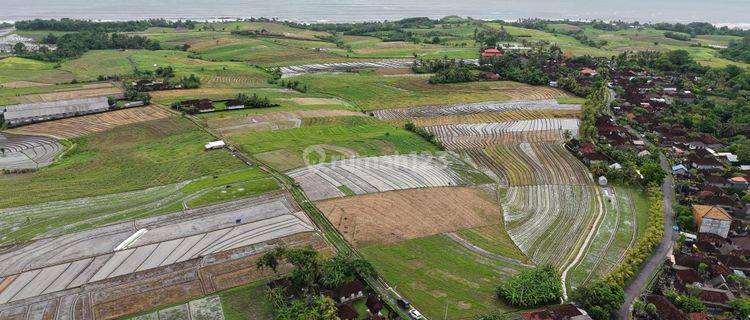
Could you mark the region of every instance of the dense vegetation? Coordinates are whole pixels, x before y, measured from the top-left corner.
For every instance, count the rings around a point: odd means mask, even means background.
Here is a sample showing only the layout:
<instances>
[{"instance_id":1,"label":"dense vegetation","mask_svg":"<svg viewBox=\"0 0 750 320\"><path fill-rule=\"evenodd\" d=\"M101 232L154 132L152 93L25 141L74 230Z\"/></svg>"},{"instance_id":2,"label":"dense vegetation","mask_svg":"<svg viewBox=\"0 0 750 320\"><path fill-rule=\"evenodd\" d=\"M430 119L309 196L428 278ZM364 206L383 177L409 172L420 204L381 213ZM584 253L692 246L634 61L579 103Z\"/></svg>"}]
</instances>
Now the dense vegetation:
<instances>
[{"instance_id":1,"label":"dense vegetation","mask_svg":"<svg viewBox=\"0 0 750 320\"><path fill-rule=\"evenodd\" d=\"M562 296L561 279L554 267L548 265L522 271L517 275L508 279L497 288L497 294L499 298L514 306L527 308L557 302Z\"/></svg>"},{"instance_id":2,"label":"dense vegetation","mask_svg":"<svg viewBox=\"0 0 750 320\"><path fill-rule=\"evenodd\" d=\"M276 272L282 263L287 263L291 265L292 269L288 276L291 283L290 288L277 287L270 290L269 295L274 305L275 319L332 319L331 315L335 314L336 310L334 301L329 298L324 298L319 295L321 289L335 289L360 277L369 277L375 274L373 266L365 260L340 252L329 258L320 256L318 252L311 248L294 248L278 247L264 254L255 264L258 269L268 268ZM300 296L295 299L290 299L288 292L301 292Z\"/></svg>"},{"instance_id":3,"label":"dense vegetation","mask_svg":"<svg viewBox=\"0 0 750 320\"><path fill-rule=\"evenodd\" d=\"M20 21L15 22L15 27L19 30L43 30L54 31L77 32L85 31L114 32L128 32L143 31L151 27L184 28L193 29L196 23L190 20L181 21L183 20L172 21L164 19L155 19L131 21L113 21L99 22L88 20L81 20L64 18L59 20L54 19L48 20L39 19Z\"/></svg>"},{"instance_id":4,"label":"dense vegetation","mask_svg":"<svg viewBox=\"0 0 750 320\"><path fill-rule=\"evenodd\" d=\"M138 49L159 50L161 47L159 42L142 36L134 36L117 33L109 33L99 31L87 32L69 33L61 36L49 35L43 39L43 43L56 46L56 50L51 50L45 46L41 46L38 50L34 51L27 50L23 43L19 43L14 46L14 53L19 56L38 60L51 61L59 61L63 59L77 57L90 50L111 49Z\"/></svg>"},{"instance_id":5,"label":"dense vegetation","mask_svg":"<svg viewBox=\"0 0 750 320\"><path fill-rule=\"evenodd\" d=\"M742 41L735 41L731 42L728 48L721 50L721 54L725 57L732 60L750 63L750 34L744 37Z\"/></svg>"},{"instance_id":6,"label":"dense vegetation","mask_svg":"<svg viewBox=\"0 0 750 320\"><path fill-rule=\"evenodd\" d=\"M589 315L595 320L608 320L614 312L618 310L625 300L623 287L616 284L613 284L602 281L595 281L583 287L578 288L571 293L571 298L577 305L586 310Z\"/></svg>"}]
</instances>

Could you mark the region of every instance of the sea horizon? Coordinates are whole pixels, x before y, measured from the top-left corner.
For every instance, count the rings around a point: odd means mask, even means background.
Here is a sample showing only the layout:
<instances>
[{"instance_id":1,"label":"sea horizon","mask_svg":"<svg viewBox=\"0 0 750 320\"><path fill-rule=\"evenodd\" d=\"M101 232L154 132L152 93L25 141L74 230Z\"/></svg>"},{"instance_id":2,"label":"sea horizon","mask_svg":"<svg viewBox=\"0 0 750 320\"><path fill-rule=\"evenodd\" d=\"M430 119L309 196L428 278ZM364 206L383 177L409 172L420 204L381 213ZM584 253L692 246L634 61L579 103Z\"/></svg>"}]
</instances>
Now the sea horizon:
<instances>
[{"instance_id":1,"label":"sea horizon","mask_svg":"<svg viewBox=\"0 0 750 320\"><path fill-rule=\"evenodd\" d=\"M484 20L499 20L512 21L528 18L560 20L589 21L593 20L639 22L646 23L669 22L673 23L706 22L719 26L734 28L750 29L750 16L743 13L750 12L750 2L738 0L721 0L710 2L696 1L664 0L656 3L642 0L618 0L592 4L579 0L568 1L564 7L549 11L557 1L543 0L512 1L508 0L467 0L461 8L435 0L422 0L405 3L393 0L380 0L371 2L364 0L321 0L307 1L281 0L271 3L254 0L239 1L231 0L217 0L211 3L188 1L167 0L156 3L143 0L133 0L126 3L109 0L93 2L81 0L30 0L0 0L4 8L0 15L0 21L7 22L36 19L57 19L64 18L106 21L140 20L158 18L173 20L186 19L201 21L208 20L229 20L253 18L266 18L306 23L347 22L396 20L411 17L440 18L453 15Z\"/></svg>"}]
</instances>

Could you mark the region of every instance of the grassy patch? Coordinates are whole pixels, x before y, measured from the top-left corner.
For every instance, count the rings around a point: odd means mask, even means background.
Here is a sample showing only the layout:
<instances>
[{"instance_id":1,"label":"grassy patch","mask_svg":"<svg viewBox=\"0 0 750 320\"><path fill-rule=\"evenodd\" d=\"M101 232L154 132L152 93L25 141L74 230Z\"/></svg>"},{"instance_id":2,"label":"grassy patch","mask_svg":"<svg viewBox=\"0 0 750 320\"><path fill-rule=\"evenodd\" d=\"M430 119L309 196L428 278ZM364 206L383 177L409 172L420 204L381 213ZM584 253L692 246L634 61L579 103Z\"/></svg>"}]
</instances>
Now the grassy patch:
<instances>
[{"instance_id":1,"label":"grassy patch","mask_svg":"<svg viewBox=\"0 0 750 320\"><path fill-rule=\"evenodd\" d=\"M527 260L526 256L518 248L505 230L502 224L495 225L492 225L470 229L461 230L456 233L467 241L487 251L510 258L516 259L522 261Z\"/></svg>"},{"instance_id":2,"label":"grassy patch","mask_svg":"<svg viewBox=\"0 0 750 320\"><path fill-rule=\"evenodd\" d=\"M283 130L251 133L230 137L233 141L246 151L253 154L263 153L282 149L291 154L313 161L318 161L316 152L309 152L305 155L305 149L311 146L325 144L351 149L361 156L373 156L400 153L406 153L424 151L436 151L437 147L411 132L384 124L369 124L367 125L325 125Z\"/></svg>"},{"instance_id":3,"label":"grassy patch","mask_svg":"<svg viewBox=\"0 0 750 320\"><path fill-rule=\"evenodd\" d=\"M0 83L19 81L27 81L51 84L71 81L75 77L70 73L63 70L56 69L54 63L40 61L16 57L9 57L4 59L0 59Z\"/></svg>"},{"instance_id":4,"label":"grassy patch","mask_svg":"<svg viewBox=\"0 0 750 320\"><path fill-rule=\"evenodd\" d=\"M557 99L557 102L561 104L583 104L586 100L585 98L573 97L562 97Z\"/></svg>"},{"instance_id":5,"label":"grassy patch","mask_svg":"<svg viewBox=\"0 0 750 320\"><path fill-rule=\"evenodd\" d=\"M449 319L462 319L496 310L510 311L511 307L504 305L496 298L494 290L500 281L516 273L518 268L481 257L469 251L441 235L436 235L411 240L392 245L375 245L363 248L361 252L376 268L380 274L428 317L441 319L447 304Z\"/></svg>"},{"instance_id":6,"label":"grassy patch","mask_svg":"<svg viewBox=\"0 0 750 320\"><path fill-rule=\"evenodd\" d=\"M241 62L215 62L189 58L189 53L180 51L162 50L158 51L136 50L94 50L86 53L80 58L62 63L61 70L67 71L75 75L78 80L94 80L100 75L131 74L135 68L142 70L153 70L159 67L173 66L177 78L194 74L200 77L204 86L237 87L244 87L251 86L256 87L268 86L267 81L269 75L263 70Z\"/></svg>"},{"instance_id":7,"label":"grassy patch","mask_svg":"<svg viewBox=\"0 0 750 320\"><path fill-rule=\"evenodd\" d=\"M427 105L447 104L484 101L492 100L497 101L509 100L508 96L502 93L502 89L511 84L504 82L477 82L453 84L429 84L426 78L412 77L382 77L371 71L358 73L328 74L312 74L293 78L308 86L308 92L331 95L342 98L362 110L368 110Z\"/></svg>"},{"instance_id":8,"label":"grassy patch","mask_svg":"<svg viewBox=\"0 0 750 320\"><path fill-rule=\"evenodd\" d=\"M337 188L347 196L352 196L356 195L350 188L344 185L339 186Z\"/></svg>"},{"instance_id":9,"label":"grassy patch","mask_svg":"<svg viewBox=\"0 0 750 320\"><path fill-rule=\"evenodd\" d=\"M273 307L270 301L266 297L266 288L265 281L261 281L218 292L226 320L245 320L249 319L268 320L273 319Z\"/></svg>"},{"instance_id":10,"label":"grassy patch","mask_svg":"<svg viewBox=\"0 0 750 320\"><path fill-rule=\"evenodd\" d=\"M243 168L244 164L223 151L205 152L203 145L208 141L212 141L212 137L197 128L190 121L180 118L170 118L160 120L129 125L83 137L70 139L78 147L51 166L32 173L20 175L0 176L0 182L4 187L0 189L0 207L8 207L53 201L116 193L165 185L198 177L230 172ZM17 196L22 193L23 197Z\"/></svg>"}]
</instances>

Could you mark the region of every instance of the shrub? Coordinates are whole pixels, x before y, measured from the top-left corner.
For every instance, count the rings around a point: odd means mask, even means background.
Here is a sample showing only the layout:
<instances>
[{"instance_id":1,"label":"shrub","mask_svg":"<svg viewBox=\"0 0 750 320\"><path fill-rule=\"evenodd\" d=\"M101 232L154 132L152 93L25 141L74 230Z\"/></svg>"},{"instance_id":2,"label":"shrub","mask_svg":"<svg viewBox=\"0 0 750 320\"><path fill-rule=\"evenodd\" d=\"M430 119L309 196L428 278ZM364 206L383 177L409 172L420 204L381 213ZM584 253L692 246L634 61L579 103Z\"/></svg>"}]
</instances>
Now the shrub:
<instances>
[{"instance_id":1,"label":"shrub","mask_svg":"<svg viewBox=\"0 0 750 320\"><path fill-rule=\"evenodd\" d=\"M520 307L532 307L550 303L558 302L562 296L561 278L553 267L549 265L544 265L528 270L523 271L517 275L508 279L499 286L496 291L498 297L513 306Z\"/></svg>"},{"instance_id":2,"label":"shrub","mask_svg":"<svg viewBox=\"0 0 750 320\"><path fill-rule=\"evenodd\" d=\"M585 309L593 319L601 320L609 319L611 314L619 309L624 302L624 291L622 287L616 284L599 281L595 281L583 287L577 288L571 295L571 299L577 303L581 307Z\"/></svg>"}]
</instances>

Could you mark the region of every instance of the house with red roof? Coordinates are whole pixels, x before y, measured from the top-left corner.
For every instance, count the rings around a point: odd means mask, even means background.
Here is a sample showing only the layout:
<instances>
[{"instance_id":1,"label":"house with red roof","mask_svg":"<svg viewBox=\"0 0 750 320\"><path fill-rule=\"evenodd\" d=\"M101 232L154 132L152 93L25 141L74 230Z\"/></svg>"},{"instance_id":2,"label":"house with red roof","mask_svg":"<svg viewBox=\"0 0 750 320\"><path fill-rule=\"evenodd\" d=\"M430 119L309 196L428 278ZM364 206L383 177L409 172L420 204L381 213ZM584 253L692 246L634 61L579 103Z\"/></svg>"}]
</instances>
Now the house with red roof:
<instances>
[{"instance_id":1,"label":"house with red roof","mask_svg":"<svg viewBox=\"0 0 750 320\"><path fill-rule=\"evenodd\" d=\"M500 50L496 48L487 48L489 49L485 49L481 54L481 57L484 58L499 57L503 55L503 52Z\"/></svg>"}]
</instances>

